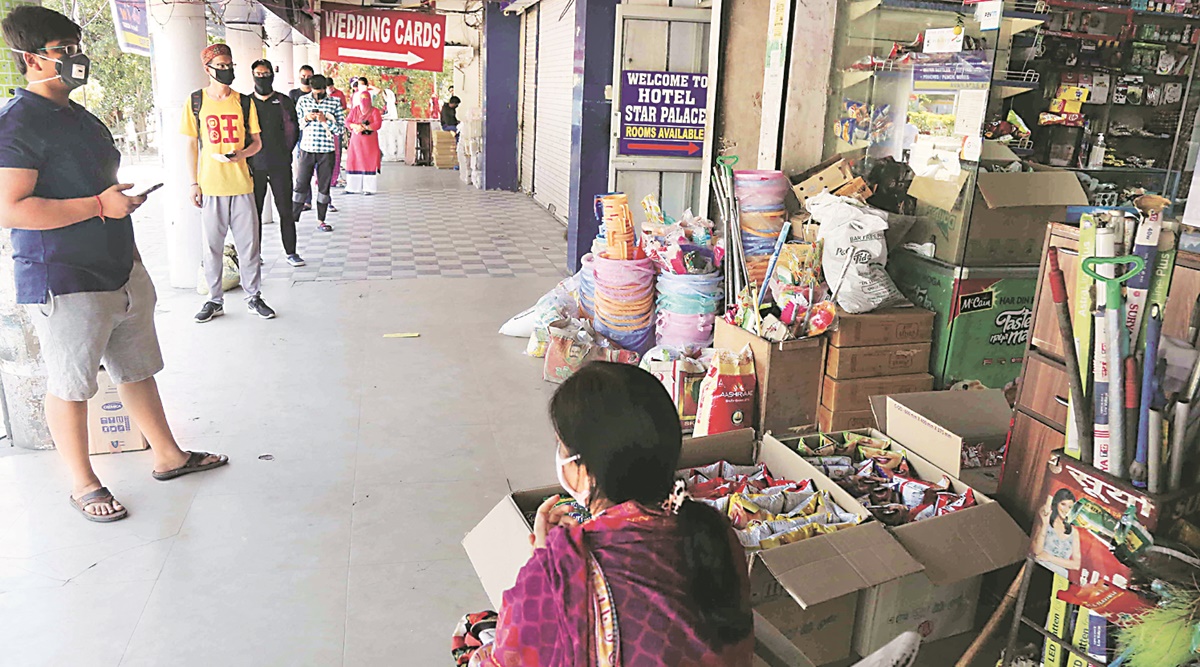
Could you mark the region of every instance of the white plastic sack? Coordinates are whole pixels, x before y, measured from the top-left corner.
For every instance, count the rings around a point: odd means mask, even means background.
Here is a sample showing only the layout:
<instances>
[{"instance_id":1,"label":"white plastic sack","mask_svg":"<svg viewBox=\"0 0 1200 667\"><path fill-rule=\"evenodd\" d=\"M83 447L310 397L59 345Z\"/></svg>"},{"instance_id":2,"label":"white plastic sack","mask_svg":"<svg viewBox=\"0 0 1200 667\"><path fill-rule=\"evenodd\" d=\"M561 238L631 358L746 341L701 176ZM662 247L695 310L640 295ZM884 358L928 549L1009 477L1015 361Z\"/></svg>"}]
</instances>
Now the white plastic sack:
<instances>
[{"instance_id":1,"label":"white plastic sack","mask_svg":"<svg viewBox=\"0 0 1200 667\"><path fill-rule=\"evenodd\" d=\"M521 338L529 338L536 329L548 328L550 324L565 319L578 319L580 315L578 300L580 274L578 273L559 282L532 307L512 317L500 328L499 333L503 335Z\"/></svg>"},{"instance_id":2,"label":"white plastic sack","mask_svg":"<svg viewBox=\"0 0 1200 667\"><path fill-rule=\"evenodd\" d=\"M227 244L224 249L222 280L222 290L228 292L240 286L240 274L238 257L233 244ZM197 293L201 295L208 295L209 291L206 274L203 265L198 268Z\"/></svg>"},{"instance_id":3,"label":"white plastic sack","mask_svg":"<svg viewBox=\"0 0 1200 667\"><path fill-rule=\"evenodd\" d=\"M888 223L881 217L857 207L843 198L826 193L821 193L807 200L806 207L820 227L818 237L824 244L823 265L826 281L836 295L836 304L849 313L864 313L906 301L885 270L888 256L886 238Z\"/></svg>"}]
</instances>

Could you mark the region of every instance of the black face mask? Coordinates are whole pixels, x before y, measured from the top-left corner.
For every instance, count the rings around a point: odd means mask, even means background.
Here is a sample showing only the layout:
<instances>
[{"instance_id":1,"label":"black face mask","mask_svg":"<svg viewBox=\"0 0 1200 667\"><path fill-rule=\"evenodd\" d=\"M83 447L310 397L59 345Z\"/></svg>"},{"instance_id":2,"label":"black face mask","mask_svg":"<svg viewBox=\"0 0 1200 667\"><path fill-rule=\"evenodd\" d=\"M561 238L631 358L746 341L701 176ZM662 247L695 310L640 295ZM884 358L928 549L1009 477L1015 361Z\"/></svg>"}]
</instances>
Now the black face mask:
<instances>
[{"instance_id":1,"label":"black face mask","mask_svg":"<svg viewBox=\"0 0 1200 667\"><path fill-rule=\"evenodd\" d=\"M233 69L219 69L210 67L213 73L212 76L218 83L225 85L231 85L235 78L235 73Z\"/></svg>"},{"instance_id":2,"label":"black face mask","mask_svg":"<svg viewBox=\"0 0 1200 667\"><path fill-rule=\"evenodd\" d=\"M75 89L86 85L90 74L91 66L90 58L86 54L82 53L57 59L50 58L34 52L34 55L44 60L55 61L56 76L38 81L33 81L29 83L39 83L57 78L61 79L64 85L71 89Z\"/></svg>"},{"instance_id":3,"label":"black face mask","mask_svg":"<svg viewBox=\"0 0 1200 667\"><path fill-rule=\"evenodd\" d=\"M255 90L258 94L265 96L271 94L273 91L273 85L274 75L270 75L266 76L254 76Z\"/></svg>"},{"instance_id":4,"label":"black face mask","mask_svg":"<svg viewBox=\"0 0 1200 667\"><path fill-rule=\"evenodd\" d=\"M313 95L315 99L319 101L323 100L327 97L327 93L314 93Z\"/></svg>"},{"instance_id":5,"label":"black face mask","mask_svg":"<svg viewBox=\"0 0 1200 667\"><path fill-rule=\"evenodd\" d=\"M301 77L299 81L300 85L304 86L308 86L310 83L311 77Z\"/></svg>"}]
</instances>

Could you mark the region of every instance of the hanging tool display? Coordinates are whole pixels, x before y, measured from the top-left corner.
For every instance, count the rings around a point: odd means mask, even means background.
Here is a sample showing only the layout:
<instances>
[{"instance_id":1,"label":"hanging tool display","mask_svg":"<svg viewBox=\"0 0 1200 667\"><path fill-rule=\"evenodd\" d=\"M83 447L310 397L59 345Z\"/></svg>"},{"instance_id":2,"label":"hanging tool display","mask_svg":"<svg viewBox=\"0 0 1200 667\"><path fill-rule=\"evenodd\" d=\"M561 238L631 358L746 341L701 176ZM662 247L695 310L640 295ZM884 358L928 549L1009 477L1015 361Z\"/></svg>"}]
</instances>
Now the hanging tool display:
<instances>
[{"instance_id":1,"label":"hanging tool display","mask_svg":"<svg viewBox=\"0 0 1200 667\"><path fill-rule=\"evenodd\" d=\"M1101 288L1087 271L1082 271L1081 275L1091 279L1095 287L1093 366L1093 380L1094 458L1093 465L1102 471L1111 472L1110 450L1111 444L1111 419L1108 396L1111 378L1109 340L1107 333L1107 290ZM1115 257L1116 231L1112 226L1096 228L1096 244L1094 257L1083 259L1084 263L1096 260L1107 260ZM1114 266L1106 262L1101 264L1100 272L1107 277L1114 276Z\"/></svg>"},{"instance_id":2,"label":"hanging tool display","mask_svg":"<svg viewBox=\"0 0 1200 667\"><path fill-rule=\"evenodd\" d=\"M1124 311L1125 323L1131 334L1135 345L1139 338L1152 280L1154 276L1162 225L1162 213L1170 201L1157 195L1144 195L1135 199L1135 204L1143 214L1143 218L1137 229L1131 254L1141 257L1145 263L1143 269L1128 281Z\"/></svg>"},{"instance_id":3,"label":"hanging tool display","mask_svg":"<svg viewBox=\"0 0 1200 667\"><path fill-rule=\"evenodd\" d=\"M1092 429L1092 420L1087 403L1084 399L1085 394L1083 378L1075 344L1075 335L1072 325L1064 274L1059 264L1058 248L1051 247L1048 252L1048 262L1050 269L1050 284L1061 335L1064 345L1069 386L1072 398L1070 402L1073 416L1072 424L1079 450L1091 452L1093 446Z\"/></svg>"},{"instance_id":4,"label":"hanging tool display","mask_svg":"<svg viewBox=\"0 0 1200 667\"><path fill-rule=\"evenodd\" d=\"M1134 485L1143 488L1151 487L1151 480L1156 488L1159 484L1159 474L1161 463L1161 441L1152 445L1150 416L1155 396L1158 350L1162 326L1162 320L1159 305L1155 304L1150 307L1146 328L1144 357L1137 424L1137 440L1135 460L1130 469L1130 475Z\"/></svg>"},{"instance_id":5,"label":"hanging tool display","mask_svg":"<svg viewBox=\"0 0 1200 667\"><path fill-rule=\"evenodd\" d=\"M735 156L718 156L713 169L713 186L716 191L716 197L722 218L726 252L726 296L725 301L727 305L736 303L739 294L749 286L749 273L742 244L739 205L735 195L733 169L739 158Z\"/></svg>"},{"instance_id":6,"label":"hanging tool display","mask_svg":"<svg viewBox=\"0 0 1200 667\"><path fill-rule=\"evenodd\" d=\"M1082 266L1083 270L1096 281L1104 285L1106 304L1105 314L1109 377L1108 386L1109 446L1108 456L1110 472L1119 477L1127 477L1125 454L1125 410L1124 358L1122 353L1123 341L1128 341L1128 331L1122 323L1122 285L1142 270L1145 264L1143 259L1134 254L1120 257L1096 257L1085 260ZM1134 267L1117 276L1106 276L1096 271L1101 265L1123 266L1131 263Z\"/></svg>"},{"instance_id":7,"label":"hanging tool display","mask_svg":"<svg viewBox=\"0 0 1200 667\"><path fill-rule=\"evenodd\" d=\"M1068 420L1067 453L1082 459L1091 450L1094 466L1153 494L1170 493L1200 480L1200 357L1196 358L1185 381L1174 380L1178 391L1164 396L1168 359L1175 359L1181 342L1164 342L1164 316L1177 253L1178 223L1163 221L1166 200L1152 194L1136 200L1140 216L1098 212L1081 215L1079 250L1082 269L1075 285L1073 317L1068 330L1060 313L1059 329L1064 338L1066 363L1071 399ZM1106 653L1113 657L1102 641L1111 634L1111 625L1099 612L1058 601L1056 593L1070 586L1066 579L1056 575L1044 636L1061 638L1064 643L1046 642L1041 664L1045 667L1070 667L1089 664L1083 654L1102 664ZM1047 271L1057 312L1066 306L1066 294L1059 296L1059 251L1048 250ZM1193 310L1186 343L1194 349L1200 337L1200 299ZM1091 448L1077 422L1094 425ZM1089 387L1084 372L1091 361L1094 385ZM1175 318L1183 307L1176 303ZM1183 374L1175 370L1171 377L1178 378ZM1082 408L1093 408L1090 417Z\"/></svg>"}]
</instances>

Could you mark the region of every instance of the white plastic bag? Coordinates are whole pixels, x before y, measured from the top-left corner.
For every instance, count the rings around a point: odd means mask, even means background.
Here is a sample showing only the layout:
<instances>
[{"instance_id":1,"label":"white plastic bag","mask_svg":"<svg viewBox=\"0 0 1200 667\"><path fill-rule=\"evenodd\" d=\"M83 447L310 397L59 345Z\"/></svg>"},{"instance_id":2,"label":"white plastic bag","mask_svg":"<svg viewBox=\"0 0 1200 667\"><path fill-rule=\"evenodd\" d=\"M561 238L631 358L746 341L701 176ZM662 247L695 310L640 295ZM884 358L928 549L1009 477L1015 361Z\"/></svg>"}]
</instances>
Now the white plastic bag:
<instances>
[{"instance_id":1,"label":"white plastic bag","mask_svg":"<svg viewBox=\"0 0 1200 667\"><path fill-rule=\"evenodd\" d=\"M836 304L849 313L864 313L906 301L885 270L888 256L886 239L887 221L850 203L844 198L825 193L807 199L806 207L820 227L818 237L824 244L823 265L826 281L836 295Z\"/></svg>"},{"instance_id":2,"label":"white plastic bag","mask_svg":"<svg viewBox=\"0 0 1200 667\"><path fill-rule=\"evenodd\" d=\"M544 296L532 307L512 317L500 328L499 333L503 335L521 338L529 338L535 329L546 328L551 324L562 319L578 319L580 315L578 300L580 285L580 274L578 273L563 280Z\"/></svg>"}]
</instances>

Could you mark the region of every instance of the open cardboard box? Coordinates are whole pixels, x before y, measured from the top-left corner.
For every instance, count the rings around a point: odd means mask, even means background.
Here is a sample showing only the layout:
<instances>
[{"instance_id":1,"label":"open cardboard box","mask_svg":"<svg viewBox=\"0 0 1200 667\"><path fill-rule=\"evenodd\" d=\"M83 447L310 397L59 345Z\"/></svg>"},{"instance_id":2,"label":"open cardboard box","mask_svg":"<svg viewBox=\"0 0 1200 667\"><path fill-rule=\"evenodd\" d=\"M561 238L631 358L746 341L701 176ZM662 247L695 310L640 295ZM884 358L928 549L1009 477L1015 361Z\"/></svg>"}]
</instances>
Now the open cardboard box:
<instances>
[{"instance_id":1,"label":"open cardboard box","mask_svg":"<svg viewBox=\"0 0 1200 667\"><path fill-rule=\"evenodd\" d=\"M757 389L754 425L762 432L786 433L793 430L810 432L816 429L818 408L821 404L821 378L825 368L827 341L821 337L772 342L718 318L715 325L715 348L738 351L749 345L753 353Z\"/></svg>"},{"instance_id":2,"label":"open cardboard box","mask_svg":"<svg viewBox=\"0 0 1200 667\"><path fill-rule=\"evenodd\" d=\"M927 641L972 631L982 575L1022 560L1027 553L1028 537L998 503L977 489L973 489L977 505L954 513L896 527L889 530L914 559L925 568L922 572L884 582L864 590L859 599L853 648L861 655L870 654L906 630L920 630ZM903 442L876 429L860 429L853 432L892 440L897 447L905 450L911 471L919 479L936 482L948 474L952 491L962 494L972 487L927 460ZM788 450L801 442L815 447L821 436L813 435L789 441ZM844 432L826 435L838 442L844 442ZM764 445L774 439L769 435L764 438Z\"/></svg>"},{"instance_id":3,"label":"open cardboard box","mask_svg":"<svg viewBox=\"0 0 1200 667\"><path fill-rule=\"evenodd\" d=\"M918 219L905 240L919 243L935 241L935 257L951 264L969 266L1006 266L1035 265L1039 263L1046 224L1053 221L1060 222L1066 219L1066 206L1087 206L1087 197L1073 172L1026 162L1033 171L1013 173L979 171L973 189L964 188L971 182L970 171L961 171L954 180L946 181L920 176L914 178L907 192L918 200ZM980 162L987 166L1006 166L1020 159L1006 147L994 142L985 142Z\"/></svg>"},{"instance_id":4,"label":"open cardboard box","mask_svg":"<svg viewBox=\"0 0 1200 667\"><path fill-rule=\"evenodd\" d=\"M908 447L952 476L964 480L979 492L995 493L998 482L998 472L1011 423L1013 409L1000 389L969 391L935 391L871 397L871 406L878 426L897 442L911 443Z\"/></svg>"},{"instance_id":5,"label":"open cardboard box","mask_svg":"<svg viewBox=\"0 0 1200 667\"><path fill-rule=\"evenodd\" d=\"M748 553L752 600L758 614L803 652L816 665L826 664L849 657L859 591L921 571L921 567L878 522L870 521L855 527L768 550ZM528 536L533 529L525 518L547 496L561 491L556 487L514 492L499 503L463 540L464 547L493 605L501 606L503 593L510 588L530 555ZM760 444L749 429L685 441L678 469L698 467L722 460L743 465L764 462L776 478L812 479L819 489L828 491L844 510L869 519L869 511L792 450L770 437Z\"/></svg>"}]
</instances>

